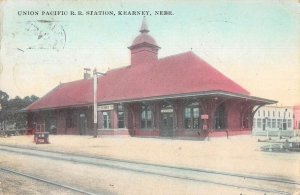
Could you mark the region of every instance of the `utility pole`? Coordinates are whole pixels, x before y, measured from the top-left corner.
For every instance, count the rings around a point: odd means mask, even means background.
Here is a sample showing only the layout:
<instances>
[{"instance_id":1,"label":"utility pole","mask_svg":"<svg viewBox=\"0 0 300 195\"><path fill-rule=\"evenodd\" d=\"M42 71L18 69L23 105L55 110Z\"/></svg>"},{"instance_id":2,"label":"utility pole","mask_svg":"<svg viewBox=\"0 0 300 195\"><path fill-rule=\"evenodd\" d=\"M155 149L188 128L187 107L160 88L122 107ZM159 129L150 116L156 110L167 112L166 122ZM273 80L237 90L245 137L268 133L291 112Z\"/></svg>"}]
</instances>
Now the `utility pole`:
<instances>
[{"instance_id":1,"label":"utility pole","mask_svg":"<svg viewBox=\"0 0 300 195\"><path fill-rule=\"evenodd\" d=\"M97 132L97 122L98 124L97 119L97 74L96 67L93 72L93 99L94 105L93 109L94 115L94 137L96 138L98 133Z\"/></svg>"},{"instance_id":2,"label":"utility pole","mask_svg":"<svg viewBox=\"0 0 300 195\"><path fill-rule=\"evenodd\" d=\"M96 119L98 119L97 112L97 95L98 85L97 87L98 83L98 76L102 76L106 74L98 72L97 73L96 67L93 71L93 109L94 121L93 119L94 125L94 137L96 138L98 136L97 129L98 120Z\"/></svg>"}]
</instances>

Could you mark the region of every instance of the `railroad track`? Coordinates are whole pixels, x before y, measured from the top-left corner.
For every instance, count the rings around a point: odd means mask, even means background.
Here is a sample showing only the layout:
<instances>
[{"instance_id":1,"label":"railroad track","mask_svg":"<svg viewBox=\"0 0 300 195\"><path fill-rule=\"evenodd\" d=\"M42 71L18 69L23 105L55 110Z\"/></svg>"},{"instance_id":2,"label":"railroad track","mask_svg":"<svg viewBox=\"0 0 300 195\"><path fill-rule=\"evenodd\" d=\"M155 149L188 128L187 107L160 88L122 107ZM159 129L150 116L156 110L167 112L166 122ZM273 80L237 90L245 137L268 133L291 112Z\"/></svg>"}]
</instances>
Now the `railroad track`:
<instances>
[{"instance_id":1,"label":"railroad track","mask_svg":"<svg viewBox=\"0 0 300 195\"><path fill-rule=\"evenodd\" d=\"M48 184L65 189L70 190L70 191L79 193L83 194L92 195L97 195L94 193L88 192L84 190L80 189L70 186L59 183L45 179L32 175L26 174L28 173L23 173L12 169L0 167L0 170L6 172L17 175L32 179L40 182Z\"/></svg>"},{"instance_id":2,"label":"railroad track","mask_svg":"<svg viewBox=\"0 0 300 195\"><path fill-rule=\"evenodd\" d=\"M166 177L194 181L196 182L207 183L224 186L249 190L266 194L292 194L294 190L300 189L300 182L292 180L272 177L268 177L253 175L239 174L209 170L180 167L137 162L116 159L97 157L83 156L58 152L54 152L31 149L0 145L0 150L10 152L50 159L68 161L96 166L112 168L113 169L118 169L128 171L132 171L147 174L159 175Z\"/></svg>"}]
</instances>

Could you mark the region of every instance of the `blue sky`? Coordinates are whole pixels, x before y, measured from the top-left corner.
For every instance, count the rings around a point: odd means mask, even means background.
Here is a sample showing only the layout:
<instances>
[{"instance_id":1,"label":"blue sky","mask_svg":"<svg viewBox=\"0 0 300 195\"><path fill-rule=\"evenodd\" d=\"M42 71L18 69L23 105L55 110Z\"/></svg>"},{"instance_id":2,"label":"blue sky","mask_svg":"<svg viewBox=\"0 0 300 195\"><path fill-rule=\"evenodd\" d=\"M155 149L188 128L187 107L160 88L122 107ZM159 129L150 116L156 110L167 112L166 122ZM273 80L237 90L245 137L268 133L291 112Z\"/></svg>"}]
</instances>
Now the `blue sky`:
<instances>
[{"instance_id":1,"label":"blue sky","mask_svg":"<svg viewBox=\"0 0 300 195\"><path fill-rule=\"evenodd\" d=\"M2 4L2 17L3 25L1 49L2 72L0 76L0 87L12 96L18 95L23 96L34 94L42 96L61 82L66 82L82 78L84 67L96 68L101 71L130 64L130 57L128 47L137 35L142 20L142 16L44 16L40 14L36 16L18 15L18 11L84 11L151 11L152 15L147 17L150 33L162 48L159 52L159 58L191 50L226 75L250 91L252 95L277 100L284 105L300 104L300 79L299 16L300 10L298 1L275 0L269 1L221 1L163 1L113 1L42 1L38 0L24 1L9 0ZM46 47L61 39L61 28L66 33L66 41L63 49L56 45L60 49L39 49L39 44L45 44L41 39L37 39L32 28L28 31L30 24L39 24L40 29L47 29L47 24L36 23L37 20L47 20L56 21L55 33L47 41ZM167 16L156 16L152 14L158 10L165 10L172 11L175 15ZM32 44L35 49L28 49Z\"/></svg>"}]
</instances>

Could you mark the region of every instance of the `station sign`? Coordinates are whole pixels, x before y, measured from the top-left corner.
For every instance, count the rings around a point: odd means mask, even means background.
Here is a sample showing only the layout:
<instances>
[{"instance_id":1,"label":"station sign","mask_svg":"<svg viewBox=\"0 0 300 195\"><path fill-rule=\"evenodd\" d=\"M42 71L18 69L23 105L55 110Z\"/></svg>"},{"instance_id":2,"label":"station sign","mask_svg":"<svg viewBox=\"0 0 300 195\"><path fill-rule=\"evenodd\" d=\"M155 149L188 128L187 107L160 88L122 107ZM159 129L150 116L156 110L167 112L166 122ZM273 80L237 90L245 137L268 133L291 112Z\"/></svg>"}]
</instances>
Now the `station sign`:
<instances>
[{"instance_id":1,"label":"station sign","mask_svg":"<svg viewBox=\"0 0 300 195\"><path fill-rule=\"evenodd\" d=\"M171 108L167 109L163 109L162 108L161 113L173 113L173 109Z\"/></svg>"},{"instance_id":2,"label":"station sign","mask_svg":"<svg viewBox=\"0 0 300 195\"><path fill-rule=\"evenodd\" d=\"M102 106L98 106L97 109L98 111L102 111L113 110L114 109L114 105L100 105Z\"/></svg>"},{"instance_id":3,"label":"station sign","mask_svg":"<svg viewBox=\"0 0 300 195\"><path fill-rule=\"evenodd\" d=\"M201 119L208 119L210 117L206 114L202 115L201 114Z\"/></svg>"}]
</instances>

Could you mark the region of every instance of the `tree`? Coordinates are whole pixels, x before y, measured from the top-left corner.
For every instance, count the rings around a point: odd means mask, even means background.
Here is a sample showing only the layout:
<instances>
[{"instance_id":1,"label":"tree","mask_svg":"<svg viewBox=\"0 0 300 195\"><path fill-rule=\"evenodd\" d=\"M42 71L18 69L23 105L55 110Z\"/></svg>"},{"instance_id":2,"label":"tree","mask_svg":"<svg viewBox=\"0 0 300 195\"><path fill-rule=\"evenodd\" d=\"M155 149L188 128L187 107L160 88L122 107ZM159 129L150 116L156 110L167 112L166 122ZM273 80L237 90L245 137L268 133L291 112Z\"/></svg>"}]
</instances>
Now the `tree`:
<instances>
[{"instance_id":1,"label":"tree","mask_svg":"<svg viewBox=\"0 0 300 195\"><path fill-rule=\"evenodd\" d=\"M1 90L0 91L0 129L5 128L6 124L7 116L7 108L8 104L9 96L7 93Z\"/></svg>"},{"instance_id":2,"label":"tree","mask_svg":"<svg viewBox=\"0 0 300 195\"><path fill-rule=\"evenodd\" d=\"M9 106L9 108L7 113L8 121L9 124L14 124L17 129L24 127L24 122L26 122L26 115L23 114L25 113L20 113L20 111L23 107L24 109L24 101L18 96L17 95L14 99L10 99L8 104Z\"/></svg>"},{"instance_id":3,"label":"tree","mask_svg":"<svg viewBox=\"0 0 300 195\"><path fill-rule=\"evenodd\" d=\"M0 101L2 104L2 101L8 101L9 97L9 95L5 92L1 90L0 91Z\"/></svg>"},{"instance_id":4,"label":"tree","mask_svg":"<svg viewBox=\"0 0 300 195\"><path fill-rule=\"evenodd\" d=\"M27 123L27 113L21 111L23 109L37 100L38 100L38 97L34 95L24 97L23 99L18 96L17 96L13 99L9 99L9 98L8 94L2 91L0 91L0 101L2 109L0 111L0 120L1 128L2 128L6 129L6 125L9 124L14 125L15 129L25 128Z\"/></svg>"}]
</instances>

